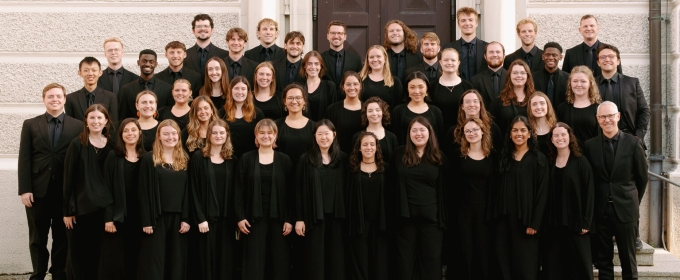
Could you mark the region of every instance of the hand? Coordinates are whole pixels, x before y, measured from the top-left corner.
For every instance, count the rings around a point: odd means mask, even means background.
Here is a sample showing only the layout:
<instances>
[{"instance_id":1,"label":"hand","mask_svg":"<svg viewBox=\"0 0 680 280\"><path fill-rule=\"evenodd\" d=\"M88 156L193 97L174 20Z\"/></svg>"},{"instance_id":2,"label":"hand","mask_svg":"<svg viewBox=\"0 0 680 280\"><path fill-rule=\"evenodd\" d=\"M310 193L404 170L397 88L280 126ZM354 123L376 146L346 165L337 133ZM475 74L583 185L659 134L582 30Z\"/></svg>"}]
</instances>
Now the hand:
<instances>
[{"instance_id":1,"label":"hand","mask_svg":"<svg viewBox=\"0 0 680 280\"><path fill-rule=\"evenodd\" d=\"M109 233L115 233L117 231L115 226L114 223L115 222L106 222L105 225L105 231Z\"/></svg>"},{"instance_id":2,"label":"hand","mask_svg":"<svg viewBox=\"0 0 680 280\"><path fill-rule=\"evenodd\" d=\"M247 229L251 226L247 220L248 219L244 219L237 223L237 225L238 227L241 232L247 235L248 234L251 232Z\"/></svg>"},{"instance_id":3,"label":"hand","mask_svg":"<svg viewBox=\"0 0 680 280\"><path fill-rule=\"evenodd\" d=\"M284 221L283 232L283 236L287 236L291 232L293 227L292 228L292 224L285 222Z\"/></svg>"},{"instance_id":4,"label":"hand","mask_svg":"<svg viewBox=\"0 0 680 280\"><path fill-rule=\"evenodd\" d=\"M590 231L587 229L582 229L581 231L581 235L584 235Z\"/></svg>"},{"instance_id":5,"label":"hand","mask_svg":"<svg viewBox=\"0 0 680 280\"><path fill-rule=\"evenodd\" d=\"M188 232L190 228L190 226L189 224L185 222L181 222L179 233L182 234ZM207 224L207 222L205 223ZM205 226L207 227L207 225Z\"/></svg>"},{"instance_id":6,"label":"hand","mask_svg":"<svg viewBox=\"0 0 680 280\"><path fill-rule=\"evenodd\" d=\"M66 216L62 218L67 229L73 229L73 228L76 223L76 217L74 216Z\"/></svg>"},{"instance_id":7,"label":"hand","mask_svg":"<svg viewBox=\"0 0 680 280\"><path fill-rule=\"evenodd\" d=\"M143 232L150 235L151 234L153 234L153 227L149 226L147 227L143 227Z\"/></svg>"},{"instance_id":8,"label":"hand","mask_svg":"<svg viewBox=\"0 0 680 280\"><path fill-rule=\"evenodd\" d=\"M295 230L296 232L299 236L305 236L305 226L304 221L297 221L295 226Z\"/></svg>"},{"instance_id":9,"label":"hand","mask_svg":"<svg viewBox=\"0 0 680 280\"><path fill-rule=\"evenodd\" d=\"M34 202L33 195L33 194L29 192L21 195L21 202L27 207L32 207L32 203Z\"/></svg>"},{"instance_id":10,"label":"hand","mask_svg":"<svg viewBox=\"0 0 680 280\"><path fill-rule=\"evenodd\" d=\"M208 222L206 221L204 222L203 222L199 224L198 223L199 232L201 233L205 233L209 231L209 229Z\"/></svg>"},{"instance_id":11,"label":"hand","mask_svg":"<svg viewBox=\"0 0 680 280\"><path fill-rule=\"evenodd\" d=\"M528 235L534 235L538 232L536 230L531 228L527 228L526 233Z\"/></svg>"}]
</instances>

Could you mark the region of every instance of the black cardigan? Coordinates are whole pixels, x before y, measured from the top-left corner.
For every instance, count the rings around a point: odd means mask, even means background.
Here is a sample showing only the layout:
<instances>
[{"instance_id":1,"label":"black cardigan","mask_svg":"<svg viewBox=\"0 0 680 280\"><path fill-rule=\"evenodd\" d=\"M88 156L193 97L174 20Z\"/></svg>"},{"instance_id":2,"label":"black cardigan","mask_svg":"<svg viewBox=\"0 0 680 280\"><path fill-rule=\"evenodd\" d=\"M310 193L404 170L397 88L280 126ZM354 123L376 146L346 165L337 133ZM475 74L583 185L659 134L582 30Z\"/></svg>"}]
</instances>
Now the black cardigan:
<instances>
[{"instance_id":1,"label":"black cardigan","mask_svg":"<svg viewBox=\"0 0 680 280\"><path fill-rule=\"evenodd\" d=\"M215 180L216 177L213 164L210 157L205 157L200 149L194 152L189 163L189 184L191 191L191 200L193 203L192 209L194 222L198 224L206 221L215 222L221 217L229 217L231 212L232 206L235 176L236 164L236 159L233 155L231 159L225 160L225 165L227 177L226 184L225 196L222 200L225 204L223 208L223 213L220 213L219 204L217 194L217 184Z\"/></svg>"},{"instance_id":2,"label":"black cardigan","mask_svg":"<svg viewBox=\"0 0 680 280\"><path fill-rule=\"evenodd\" d=\"M99 162L98 155L90 146L91 144L82 145L79 137L75 137L71 142L66 154L64 165L63 204L63 216L74 216L87 214L104 208L113 203L113 199L105 184ZM113 145L113 143L110 139L105 146L98 151L102 153L108 153ZM83 194L76 194L76 191L86 192Z\"/></svg>"},{"instance_id":3,"label":"black cardigan","mask_svg":"<svg viewBox=\"0 0 680 280\"><path fill-rule=\"evenodd\" d=\"M316 222L324 219L324 213L322 191L322 185L335 184L335 203L334 216L337 218L345 218L345 206L344 193L347 158L346 153L340 152L340 157L339 162L332 163L322 179L319 173L320 166L314 165L310 160L308 152L301 156L298 163L296 173L296 189L295 193L296 201L296 221L303 221L309 226Z\"/></svg>"},{"instance_id":4,"label":"black cardigan","mask_svg":"<svg viewBox=\"0 0 680 280\"><path fill-rule=\"evenodd\" d=\"M234 199L235 216L237 222L247 219L251 222L261 219L263 216L259 155L259 150L254 150L244 154L239 161L238 165ZM294 222L292 211L289 206L292 198L292 163L289 157L282 152L274 151L271 194L270 199L270 210L269 217L292 224Z\"/></svg>"},{"instance_id":5,"label":"black cardigan","mask_svg":"<svg viewBox=\"0 0 680 280\"><path fill-rule=\"evenodd\" d=\"M562 187L567 195L566 200L566 205L562 205L563 207L562 211L565 211L571 222L568 227L577 232L581 232L582 228L590 230L594 211L594 180L592 167L585 156L577 157L572 153L569 157L566 165L563 170L562 183ZM545 226L553 225L555 221L549 219L552 215L553 207L554 203L557 198L553 190L555 176L554 175L556 166L553 164L550 169L550 187L548 193L548 201L546 209L547 223Z\"/></svg>"},{"instance_id":6,"label":"black cardigan","mask_svg":"<svg viewBox=\"0 0 680 280\"><path fill-rule=\"evenodd\" d=\"M157 221L161 214L160 187L159 185L158 174L154 165L152 152L149 152L143 156L140 163L139 186L140 214L141 223L142 227L155 226ZM181 219L184 222L188 222L189 218L189 206L188 179L185 183L185 190L183 196ZM179 172L187 172L187 170L176 171Z\"/></svg>"},{"instance_id":7,"label":"black cardigan","mask_svg":"<svg viewBox=\"0 0 680 280\"><path fill-rule=\"evenodd\" d=\"M105 218L104 222L124 222L127 215L127 207L125 183L125 157L117 155L115 151L110 151L106 159L103 172L103 178L108 189L113 198L113 203L106 207L104 219Z\"/></svg>"},{"instance_id":8,"label":"black cardigan","mask_svg":"<svg viewBox=\"0 0 680 280\"><path fill-rule=\"evenodd\" d=\"M364 222L363 203L361 179L361 171L355 172L348 172L346 177L347 179L346 183L347 221L347 230L350 236L359 235L364 233L365 227ZM379 214L378 225L380 230L385 231L386 229L386 217L385 200L384 196L385 192L385 180L386 174L385 172L381 173L376 172L372 175L381 177L381 182L379 187L380 199Z\"/></svg>"}]
</instances>

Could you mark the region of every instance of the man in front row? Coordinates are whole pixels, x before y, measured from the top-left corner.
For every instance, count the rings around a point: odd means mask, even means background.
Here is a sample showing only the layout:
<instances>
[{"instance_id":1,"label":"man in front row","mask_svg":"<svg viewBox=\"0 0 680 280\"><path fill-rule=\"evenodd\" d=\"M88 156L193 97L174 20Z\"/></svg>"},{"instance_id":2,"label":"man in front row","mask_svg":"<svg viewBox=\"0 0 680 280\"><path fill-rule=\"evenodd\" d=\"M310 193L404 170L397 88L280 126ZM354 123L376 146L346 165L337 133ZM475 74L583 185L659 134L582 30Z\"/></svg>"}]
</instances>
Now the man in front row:
<instances>
[{"instance_id":1,"label":"man in front row","mask_svg":"<svg viewBox=\"0 0 680 280\"><path fill-rule=\"evenodd\" d=\"M609 101L605 101L598 106L596 118L602 130L601 134L585 142L585 155L588 159L593 169L595 185L595 194L593 222L596 230L591 237L592 248L594 257L593 261L599 272L599 279L606 280L614 280L614 267L613 263L614 247L612 237L615 236L621 263L623 280L638 279L637 264L635 252L636 229L639 216L639 205L645 191L648 180L648 166L641 139L630 134L624 133L619 130L620 113L615 103Z\"/></svg>"},{"instance_id":2,"label":"man in front row","mask_svg":"<svg viewBox=\"0 0 680 280\"><path fill-rule=\"evenodd\" d=\"M67 255L67 242L62 210L63 174L65 155L71 141L81 133L84 124L79 120L64 114L65 88L61 85L54 83L48 85L43 89L42 98L46 109L46 113L24 121L21 132L18 160L18 193L25 207L29 230L29 248L33 271L29 279L44 279L47 272L50 253L47 249L49 231L52 230L51 265L49 271L55 280L66 279L65 271Z\"/></svg>"},{"instance_id":3,"label":"man in front row","mask_svg":"<svg viewBox=\"0 0 680 280\"><path fill-rule=\"evenodd\" d=\"M569 80L569 73L560 70L558 63L562 58L562 48L557 42L549 42L544 45L542 57L544 67L536 71L532 72L535 90L543 92L548 96L552 104L555 109L566 100L566 91Z\"/></svg>"},{"instance_id":4,"label":"man in front row","mask_svg":"<svg viewBox=\"0 0 680 280\"><path fill-rule=\"evenodd\" d=\"M64 107L66 114L79 120L84 121L86 111L92 104L101 104L109 113L110 117L115 123L118 119L118 104L116 94L98 87L98 82L99 78L102 74L100 62L95 57L86 57L79 63L79 68L78 75L83 79L84 87L77 91L71 93L66 96L66 100ZM113 127L116 128L115 124Z\"/></svg>"}]
</instances>

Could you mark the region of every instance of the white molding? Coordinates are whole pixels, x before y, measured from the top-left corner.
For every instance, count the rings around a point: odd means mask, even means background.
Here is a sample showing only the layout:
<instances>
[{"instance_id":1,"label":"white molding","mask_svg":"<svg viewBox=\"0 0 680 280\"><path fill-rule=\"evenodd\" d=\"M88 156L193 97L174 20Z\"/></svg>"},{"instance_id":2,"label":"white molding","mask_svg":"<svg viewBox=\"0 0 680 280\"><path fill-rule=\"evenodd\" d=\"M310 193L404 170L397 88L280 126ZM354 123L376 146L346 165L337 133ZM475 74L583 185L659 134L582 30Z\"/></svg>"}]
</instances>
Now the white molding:
<instances>
[{"instance_id":1,"label":"white molding","mask_svg":"<svg viewBox=\"0 0 680 280\"><path fill-rule=\"evenodd\" d=\"M32 114L39 115L45 113L45 105L42 103L0 103L0 114Z\"/></svg>"},{"instance_id":2,"label":"white molding","mask_svg":"<svg viewBox=\"0 0 680 280\"><path fill-rule=\"evenodd\" d=\"M17 171L18 169L18 155L16 154L2 154L4 155L0 155L0 171Z\"/></svg>"},{"instance_id":3,"label":"white molding","mask_svg":"<svg viewBox=\"0 0 680 280\"><path fill-rule=\"evenodd\" d=\"M241 2L194 2L190 3L184 2L165 2L161 1L155 2L39 2L35 2L0 2L0 9L4 13L108 13L147 13L151 12L156 13L214 13L218 11L221 13L241 13Z\"/></svg>"},{"instance_id":4,"label":"white molding","mask_svg":"<svg viewBox=\"0 0 680 280\"><path fill-rule=\"evenodd\" d=\"M535 14L578 14L582 15L587 13L591 14L629 14L634 13L636 14L643 13L647 14L649 10L649 2L539 2L530 2L526 4L526 12L528 15ZM615 10L611 7L615 5ZM585 10L585 5L587 8L587 12Z\"/></svg>"}]
</instances>

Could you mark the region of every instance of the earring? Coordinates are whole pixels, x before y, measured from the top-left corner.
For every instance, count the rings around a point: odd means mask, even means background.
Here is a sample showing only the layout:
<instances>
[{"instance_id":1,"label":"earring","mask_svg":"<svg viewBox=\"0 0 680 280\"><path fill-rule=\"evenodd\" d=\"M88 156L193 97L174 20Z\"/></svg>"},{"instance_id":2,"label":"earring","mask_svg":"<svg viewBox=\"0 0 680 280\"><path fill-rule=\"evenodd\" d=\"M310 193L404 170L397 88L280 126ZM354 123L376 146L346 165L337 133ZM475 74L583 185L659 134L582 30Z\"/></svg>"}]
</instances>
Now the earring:
<instances>
[{"instance_id":1,"label":"earring","mask_svg":"<svg viewBox=\"0 0 680 280\"><path fill-rule=\"evenodd\" d=\"M303 106L302 110L304 110L302 111L306 110L306 106Z\"/></svg>"},{"instance_id":2,"label":"earring","mask_svg":"<svg viewBox=\"0 0 680 280\"><path fill-rule=\"evenodd\" d=\"M153 116L155 119L158 115L158 112L156 112L158 111L154 112Z\"/></svg>"},{"instance_id":3,"label":"earring","mask_svg":"<svg viewBox=\"0 0 680 280\"><path fill-rule=\"evenodd\" d=\"M284 111L289 111L286 109L288 108L284 106L283 110L284 108Z\"/></svg>"}]
</instances>

